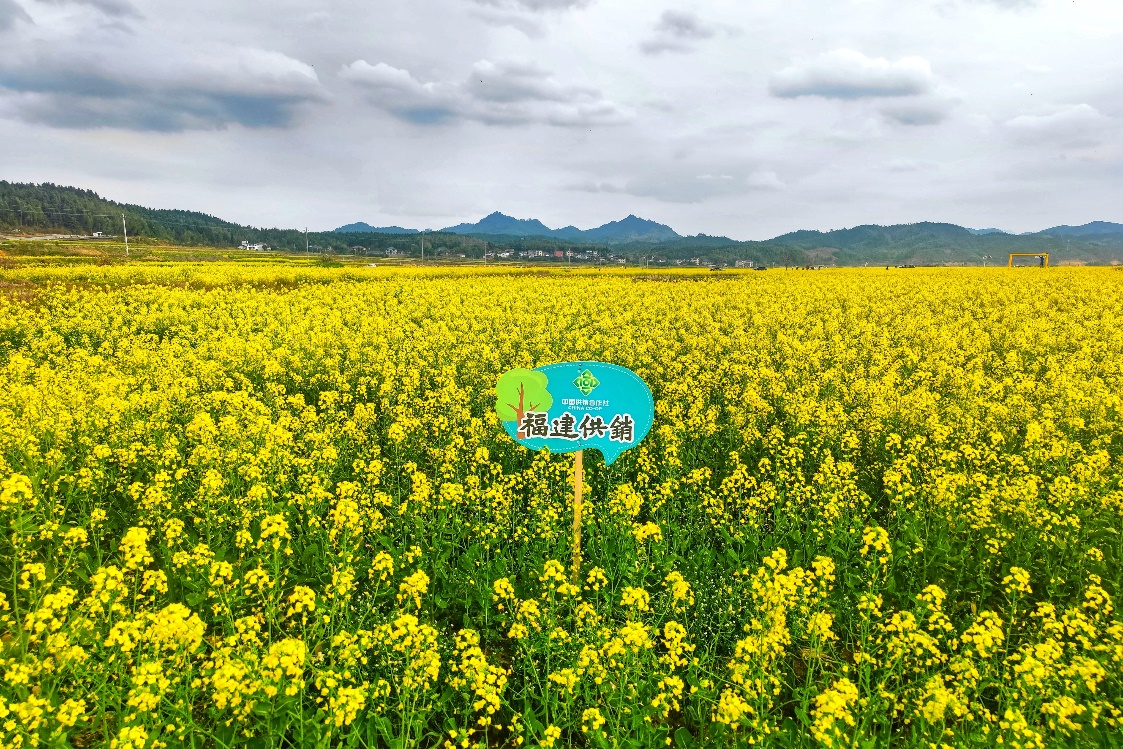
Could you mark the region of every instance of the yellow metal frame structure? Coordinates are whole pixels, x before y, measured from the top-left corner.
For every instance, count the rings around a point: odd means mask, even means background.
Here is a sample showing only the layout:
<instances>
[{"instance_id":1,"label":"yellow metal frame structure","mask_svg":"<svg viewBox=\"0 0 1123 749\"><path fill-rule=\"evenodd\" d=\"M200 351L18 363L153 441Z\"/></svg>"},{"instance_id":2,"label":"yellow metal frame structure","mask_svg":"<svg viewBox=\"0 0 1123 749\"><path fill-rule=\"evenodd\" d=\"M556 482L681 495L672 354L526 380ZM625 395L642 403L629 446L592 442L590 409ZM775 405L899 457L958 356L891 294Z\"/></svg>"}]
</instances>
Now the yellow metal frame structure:
<instances>
[{"instance_id":1,"label":"yellow metal frame structure","mask_svg":"<svg viewBox=\"0 0 1123 749\"><path fill-rule=\"evenodd\" d=\"M1043 265L1040 267L1049 267L1049 253L1009 253L1008 267L1013 268L1013 259L1016 257L1028 257L1043 258Z\"/></svg>"}]
</instances>

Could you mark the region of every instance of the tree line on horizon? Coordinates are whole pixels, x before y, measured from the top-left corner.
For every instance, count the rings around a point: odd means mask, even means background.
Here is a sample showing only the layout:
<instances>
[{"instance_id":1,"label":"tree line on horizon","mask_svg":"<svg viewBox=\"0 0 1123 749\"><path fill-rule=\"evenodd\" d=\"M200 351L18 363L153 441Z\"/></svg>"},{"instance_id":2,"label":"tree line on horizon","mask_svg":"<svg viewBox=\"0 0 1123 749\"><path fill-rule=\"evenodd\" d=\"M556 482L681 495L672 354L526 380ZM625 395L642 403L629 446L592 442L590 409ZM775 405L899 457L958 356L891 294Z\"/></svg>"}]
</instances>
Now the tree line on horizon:
<instances>
[{"instance_id":1,"label":"tree line on horizon","mask_svg":"<svg viewBox=\"0 0 1123 749\"><path fill-rule=\"evenodd\" d=\"M1053 264L1065 260L1097 264L1123 263L1123 234L1068 238L1045 235L974 234L956 225L925 222L892 226L861 226L830 233L802 231L763 241L742 241L702 235L661 242L636 242L606 245L539 237L499 235L466 235L449 233L399 234L320 232L246 226L194 211L150 208L107 200L90 190L47 183L34 184L0 181L0 231L9 232L121 235L123 214L130 238L190 246L237 247L243 242L262 243L274 251L301 252L383 255L393 248L402 255L418 257L424 241L426 257L457 256L480 259L487 253L542 251L551 258L555 251L597 252L600 257L614 256L637 264L648 258L656 265L679 262L729 265L748 260L759 266L1004 264L1009 252L1051 253Z\"/></svg>"}]
</instances>

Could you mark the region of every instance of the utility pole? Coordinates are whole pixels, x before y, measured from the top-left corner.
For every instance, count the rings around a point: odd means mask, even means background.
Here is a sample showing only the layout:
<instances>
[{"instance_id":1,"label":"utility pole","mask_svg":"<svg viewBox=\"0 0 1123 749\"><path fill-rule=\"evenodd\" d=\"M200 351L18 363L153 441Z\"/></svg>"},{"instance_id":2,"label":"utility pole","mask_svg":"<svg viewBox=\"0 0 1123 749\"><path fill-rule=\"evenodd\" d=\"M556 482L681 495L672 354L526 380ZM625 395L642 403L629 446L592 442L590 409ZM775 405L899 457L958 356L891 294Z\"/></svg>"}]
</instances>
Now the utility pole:
<instances>
[{"instance_id":1,"label":"utility pole","mask_svg":"<svg viewBox=\"0 0 1123 749\"><path fill-rule=\"evenodd\" d=\"M128 244L127 229L125 221L125 214L123 213L121 214L126 254L127 258L129 255L129 249Z\"/></svg>"},{"instance_id":2,"label":"utility pole","mask_svg":"<svg viewBox=\"0 0 1123 749\"><path fill-rule=\"evenodd\" d=\"M309 254L309 247L308 234L308 230L306 226L305 230L306 242L306 254Z\"/></svg>"},{"instance_id":3,"label":"utility pole","mask_svg":"<svg viewBox=\"0 0 1123 749\"><path fill-rule=\"evenodd\" d=\"M422 234L421 239L421 263L425 262L424 261L424 237Z\"/></svg>"}]
</instances>

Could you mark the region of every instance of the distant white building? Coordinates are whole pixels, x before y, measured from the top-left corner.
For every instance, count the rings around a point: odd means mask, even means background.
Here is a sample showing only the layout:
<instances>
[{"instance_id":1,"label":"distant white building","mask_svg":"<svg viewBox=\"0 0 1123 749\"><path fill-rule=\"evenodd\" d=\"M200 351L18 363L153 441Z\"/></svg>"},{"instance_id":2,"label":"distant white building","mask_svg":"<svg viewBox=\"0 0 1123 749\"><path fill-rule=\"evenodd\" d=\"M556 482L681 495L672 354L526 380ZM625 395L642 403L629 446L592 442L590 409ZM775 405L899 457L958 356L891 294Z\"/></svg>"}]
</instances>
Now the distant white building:
<instances>
[{"instance_id":1,"label":"distant white building","mask_svg":"<svg viewBox=\"0 0 1123 749\"><path fill-rule=\"evenodd\" d=\"M100 238L103 237L103 232L97 231L96 231L92 233L92 237L96 238Z\"/></svg>"},{"instance_id":2,"label":"distant white building","mask_svg":"<svg viewBox=\"0 0 1123 749\"><path fill-rule=\"evenodd\" d=\"M754 261L750 260L736 260L735 263L735 267L740 268L754 268Z\"/></svg>"},{"instance_id":3,"label":"distant white building","mask_svg":"<svg viewBox=\"0 0 1123 749\"><path fill-rule=\"evenodd\" d=\"M259 251L269 249L266 245L262 243L251 243L246 240L241 241L240 249L255 250Z\"/></svg>"}]
</instances>

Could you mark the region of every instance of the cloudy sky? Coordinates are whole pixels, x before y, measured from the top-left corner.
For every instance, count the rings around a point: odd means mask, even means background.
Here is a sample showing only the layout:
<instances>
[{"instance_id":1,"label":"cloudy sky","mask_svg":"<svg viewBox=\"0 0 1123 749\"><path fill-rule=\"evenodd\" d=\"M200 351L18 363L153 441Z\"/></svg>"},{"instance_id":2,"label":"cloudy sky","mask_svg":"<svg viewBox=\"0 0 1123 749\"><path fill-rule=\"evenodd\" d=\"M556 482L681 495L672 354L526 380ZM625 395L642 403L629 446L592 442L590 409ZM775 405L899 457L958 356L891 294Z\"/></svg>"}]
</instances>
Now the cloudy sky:
<instances>
[{"instance_id":1,"label":"cloudy sky","mask_svg":"<svg viewBox=\"0 0 1123 749\"><path fill-rule=\"evenodd\" d=\"M152 0L0 0L0 180L71 183L120 201L204 211L248 224L326 229L351 221L435 228L477 219L492 211L586 229L631 213L668 224L683 234L706 233L758 240L796 229L934 220L1019 231L1123 217L1123 2L1112 0L375 0L159 3Z\"/></svg>"}]
</instances>

